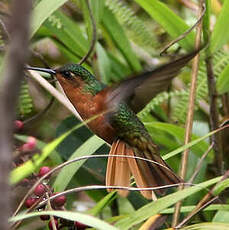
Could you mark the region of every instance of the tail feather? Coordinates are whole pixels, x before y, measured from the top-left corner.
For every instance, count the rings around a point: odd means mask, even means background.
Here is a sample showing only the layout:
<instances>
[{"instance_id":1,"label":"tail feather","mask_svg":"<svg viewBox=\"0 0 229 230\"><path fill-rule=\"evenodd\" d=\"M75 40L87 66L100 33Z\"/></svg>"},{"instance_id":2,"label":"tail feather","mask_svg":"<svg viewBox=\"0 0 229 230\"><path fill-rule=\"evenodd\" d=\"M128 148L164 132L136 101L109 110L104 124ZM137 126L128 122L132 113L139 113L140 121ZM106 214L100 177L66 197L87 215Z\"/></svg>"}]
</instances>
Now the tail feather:
<instances>
[{"instance_id":1,"label":"tail feather","mask_svg":"<svg viewBox=\"0 0 229 230\"><path fill-rule=\"evenodd\" d=\"M131 172L135 179L137 186L141 188L150 187L149 185L148 178L143 175L146 174L150 175L151 173L149 169L149 167L144 167L144 174L142 173L141 164L138 163L138 161L143 161L141 160L137 160L133 158L127 158ZM152 199L152 191L140 191L143 196L147 199ZM128 149L127 154L131 156L135 156L133 149L129 148ZM152 178L150 182L154 184L156 184L156 178Z\"/></svg>"},{"instance_id":2,"label":"tail feather","mask_svg":"<svg viewBox=\"0 0 229 230\"><path fill-rule=\"evenodd\" d=\"M137 150L130 147L123 141L118 140L113 143L109 154L116 155L123 155L136 156L148 159L153 161L157 163L153 163L135 159L131 158L113 157L109 157L108 160L107 170L106 177L106 185L129 186L130 175L132 174L134 176L137 186L141 188L154 187L166 185L171 184L175 184L181 182L181 180L169 167L163 160L159 155L153 154L144 154ZM144 197L148 199L152 199L152 191L141 191L141 193ZM123 196L127 196L128 192L124 190L118 190L118 193ZM156 193L162 194L164 190L157 190Z\"/></svg>"},{"instance_id":3,"label":"tail feather","mask_svg":"<svg viewBox=\"0 0 229 230\"><path fill-rule=\"evenodd\" d=\"M117 157L110 157L109 156L108 161L106 176L106 185L110 186L114 185L119 186L123 186L128 187L130 182L130 171L129 166L127 160L127 158ZM126 155L126 145L123 141L118 140L114 142L113 143L109 154L112 155ZM128 195L128 190L118 190L118 192L121 196L125 196L124 197ZM108 189L108 191L112 191L112 189Z\"/></svg>"},{"instance_id":4,"label":"tail feather","mask_svg":"<svg viewBox=\"0 0 229 230\"><path fill-rule=\"evenodd\" d=\"M164 185L169 184L174 184L183 182L183 180L176 175L173 171L159 155L155 155L154 153L153 157L154 161L158 162L161 166L156 167L161 173L162 175L163 173L164 178L163 183L164 181ZM152 164L151 167L154 167Z\"/></svg>"}]
</instances>

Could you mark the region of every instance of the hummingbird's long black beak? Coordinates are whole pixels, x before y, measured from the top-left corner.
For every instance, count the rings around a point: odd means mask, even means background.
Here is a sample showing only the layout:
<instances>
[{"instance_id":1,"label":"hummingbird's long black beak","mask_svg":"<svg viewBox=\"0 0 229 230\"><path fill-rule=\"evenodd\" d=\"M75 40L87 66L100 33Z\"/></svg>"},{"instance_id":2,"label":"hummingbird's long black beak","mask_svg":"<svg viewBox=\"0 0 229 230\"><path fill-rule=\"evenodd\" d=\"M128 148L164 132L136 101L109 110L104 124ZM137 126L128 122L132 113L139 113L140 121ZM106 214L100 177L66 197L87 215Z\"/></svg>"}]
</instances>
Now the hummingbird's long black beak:
<instances>
[{"instance_id":1,"label":"hummingbird's long black beak","mask_svg":"<svg viewBox=\"0 0 229 230\"><path fill-rule=\"evenodd\" d=\"M26 66L25 69L28 70L33 70L47 73L55 75L56 73L56 71L52 69L44 68L34 67Z\"/></svg>"}]
</instances>

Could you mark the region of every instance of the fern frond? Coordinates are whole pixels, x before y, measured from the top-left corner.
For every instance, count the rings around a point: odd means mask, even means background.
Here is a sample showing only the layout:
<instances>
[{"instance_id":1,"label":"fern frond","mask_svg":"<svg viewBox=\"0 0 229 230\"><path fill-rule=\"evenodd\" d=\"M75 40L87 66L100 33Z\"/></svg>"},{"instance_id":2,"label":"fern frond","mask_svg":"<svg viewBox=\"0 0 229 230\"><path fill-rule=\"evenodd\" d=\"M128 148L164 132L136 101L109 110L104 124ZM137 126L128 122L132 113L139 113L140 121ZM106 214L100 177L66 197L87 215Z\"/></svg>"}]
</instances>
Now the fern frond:
<instances>
[{"instance_id":1,"label":"fern frond","mask_svg":"<svg viewBox=\"0 0 229 230\"><path fill-rule=\"evenodd\" d=\"M106 0L106 5L113 13L119 21L127 30L131 32L130 35L133 40L140 45L144 46L148 46L152 47L155 40L155 39L152 34L152 32L148 30L143 21L137 16L135 14L129 7L127 4L119 0Z\"/></svg>"},{"instance_id":2,"label":"fern frond","mask_svg":"<svg viewBox=\"0 0 229 230\"><path fill-rule=\"evenodd\" d=\"M208 97L208 91L207 80L205 63L203 61L200 65L198 76L196 94L196 98L195 109L198 109L198 101L203 100L207 101ZM185 122L188 108L188 103L189 91L188 89L186 94L179 98L179 101L175 107L173 113L173 119L177 120L182 123L184 123ZM219 51L214 54L213 61L213 66L215 77L218 77L220 74L229 63L229 54L225 52L221 51Z\"/></svg>"},{"instance_id":3,"label":"fern frond","mask_svg":"<svg viewBox=\"0 0 229 230\"><path fill-rule=\"evenodd\" d=\"M223 51L218 51L218 52L214 54L213 62L214 72L215 76L218 77L225 67L228 65L229 61L229 54Z\"/></svg>"},{"instance_id":4,"label":"fern frond","mask_svg":"<svg viewBox=\"0 0 229 230\"><path fill-rule=\"evenodd\" d=\"M207 99L208 91L206 73L206 69L205 64L206 63L202 62L200 64L198 75L196 92L195 109L199 108L198 107L198 102L201 100L205 100ZM172 119L175 120L179 121L181 123L185 123L186 119L187 112L188 108L189 98L189 94L190 90L188 88L185 92L180 98L179 96L179 102L177 99L177 103L174 107L174 109L172 115Z\"/></svg>"},{"instance_id":5,"label":"fern frond","mask_svg":"<svg viewBox=\"0 0 229 230\"><path fill-rule=\"evenodd\" d=\"M29 93L29 91L28 84L24 81L21 86L21 88L19 98L18 112L20 116L21 117L25 117L31 113L33 109L33 102L31 97Z\"/></svg>"},{"instance_id":6,"label":"fern frond","mask_svg":"<svg viewBox=\"0 0 229 230\"><path fill-rule=\"evenodd\" d=\"M159 105L170 98L172 98L177 97L176 102L178 103L174 103L172 117L173 120L177 120L181 123L185 123L188 108L189 94L189 89L185 90L168 92L164 92L156 96L138 115L142 119L148 115L155 107L157 105ZM206 67L204 62L201 62L199 68L197 84L196 95L195 109L198 109L199 101L202 100L208 101L208 91L206 71ZM225 52L221 51L219 51L214 55L213 62L214 73L217 78L219 75L229 63L229 54Z\"/></svg>"},{"instance_id":7,"label":"fern frond","mask_svg":"<svg viewBox=\"0 0 229 230\"><path fill-rule=\"evenodd\" d=\"M48 17L48 21L50 22L52 26L56 27L57 29L61 29L63 26L60 19L56 16L54 15L52 15Z\"/></svg>"},{"instance_id":8,"label":"fern frond","mask_svg":"<svg viewBox=\"0 0 229 230\"><path fill-rule=\"evenodd\" d=\"M148 115L155 107L159 105L165 101L172 97L178 96L182 96L187 92L184 90L174 90L176 91L164 92L163 92L159 94L154 98L153 99L150 103L146 105L144 109L138 113L138 115L140 119L144 119L144 117Z\"/></svg>"}]
</instances>

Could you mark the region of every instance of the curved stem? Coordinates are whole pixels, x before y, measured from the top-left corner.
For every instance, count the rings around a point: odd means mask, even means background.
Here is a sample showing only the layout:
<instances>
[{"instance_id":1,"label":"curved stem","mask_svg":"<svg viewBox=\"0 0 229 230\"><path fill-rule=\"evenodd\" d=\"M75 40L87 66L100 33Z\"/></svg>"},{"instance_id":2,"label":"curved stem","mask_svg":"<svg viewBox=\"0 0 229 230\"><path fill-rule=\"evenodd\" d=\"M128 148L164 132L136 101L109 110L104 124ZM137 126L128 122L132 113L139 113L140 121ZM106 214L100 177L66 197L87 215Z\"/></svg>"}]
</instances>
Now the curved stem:
<instances>
[{"instance_id":1,"label":"curved stem","mask_svg":"<svg viewBox=\"0 0 229 230\"><path fill-rule=\"evenodd\" d=\"M80 65L84 63L88 58L91 54L94 49L96 41L96 23L92 13L92 10L88 0L86 0L86 4L87 4L90 17L92 26L92 38L89 50L88 51L84 57L82 58L78 64Z\"/></svg>"}]
</instances>

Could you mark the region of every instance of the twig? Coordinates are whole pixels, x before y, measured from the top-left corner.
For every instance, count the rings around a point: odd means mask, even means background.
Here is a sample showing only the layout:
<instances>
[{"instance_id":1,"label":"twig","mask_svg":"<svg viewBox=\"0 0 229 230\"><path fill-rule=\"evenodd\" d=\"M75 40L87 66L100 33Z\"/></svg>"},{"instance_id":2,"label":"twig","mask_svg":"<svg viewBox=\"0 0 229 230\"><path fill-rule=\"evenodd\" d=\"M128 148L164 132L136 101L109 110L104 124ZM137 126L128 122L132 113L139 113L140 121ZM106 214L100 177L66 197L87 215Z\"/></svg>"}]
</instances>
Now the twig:
<instances>
[{"instance_id":1,"label":"twig","mask_svg":"<svg viewBox=\"0 0 229 230\"><path fill-rule=\"evenodd\" d=\"M115 157L120 157L131 158L141 160L143 160L147 162L154 163L160 165L159 163L148 159L135 156L131 156L117 155L105 154L107 155L96 155L84 156L73 159L65 162L59 165L51 170L37 181L27 193L22 200L18 206L16 210L13 215L14 216L18 213L25 201L33 191L37 185L41 183L44 179L48 177L55 172L60 169L70 164L78 161L92 158ZM219 132L227 128L229 128L229 124L227 125L225 125L217 129L216 132ZM164 167L166 166L161 165ZM172 170L171 172L173 173Z\"/></svg>"},{"instance_id":2,"label":"twig","mask_svg":"<svg viewBox=\"0 0 229 230\"><path fill-rule=\"evenodd\" d=\"M179 185L181 184L172 184L174 185L169 185L154 187L142 188L138 188L119 186L110 186L96 185L84 186L67 190L51 196L49 199L50 201L57 198L57 197L70 194L73 193L85 191L101 190L110 189L119 189L131 191L151 191L159 189L166 189L174 187ZM184 185L195 186L199 187L206 190L210 193L211 191L208 190L208 189L197 184L192 184L184 183ZM39 209L39 206L45 206L48 201L48 199L46 199L41 202L38 207ZM218 199L218 197L215 197L214 200ZM207 205L203 207L207 207Z\"/></svg>"},{"instance_id":3,"label":"twig","mask_svg":"<svg viewBox=\"0 0 229 230\"><path fill-rule=\"evenodd\" d=\"M154 58L152 58L150 54L144 50L144 49L133 42L131 42L131 45L134 51L138 56L142 60L152 69L152 67L157 65L159 64L159 60L154 55Z\"/></svg>"},{"instance_id":4,"label":"twig","mask_svg":"<svg viewBox=\"0 0 229 230\"><path fill-rule=\"evenodd\" d=\"M34 50L31 50L33 56L34 55L36 57L44 64L45 68L50 68L49 64L48 63L43 56L43 55L38 52Z\"/></svg>"},{"instance_id":5,"label":"twig","mask_svg":"<svg viewBox=\"0 0 229 230\"><path fill-rule=\"evenodd\" d=\"M122 186L111 186L97 185L81 186L83 187L74 188L58 193L50 197L50 200L52 200L60 196L66 195L77 192L88 191L97 190L112 189L134 191L152 191L164 189L173 188L181 185L181 184L185 186L198 186L203 189L206 190L211 197L213 196L212 193L214 190L214 189L216 186L212 189L210 190L197 184L187 183L178 183L176 184L171 184L167 185L143 188L130 187ZM39 207L45 205L47 202L47 200L43 200L38 206ZM222 202L218 197L214 197L216 201L217 199ZM222 178L221 182L223 180ZM205 200L206 202L208 201L206 200ZM217 185L219 184L218 182ZM202 210L202 205L201 208ZM206 207L205 205L204 208Z\"/></svg>"},{"instance_id":6,"label":"twig","mask_svg":"<svg viewBox=\"0 0 229 230\"><path fill-rule=\"evenodd\" d=\"M52 96L49 102L45 108L41 111L33 116L23 121L24 125L29 125L27 124L37 119L45 114L50 108L53 104L55 100L56 99Z\"/></svg>"},{"instance_id":7,"label":"twig","mask_svg":"<svg viewBox=\"0 0 229 230\"><path fill-rule=\"evenodd\" d=\"M18 1L14 0L12 3L12 14L13 16L11 20L11 41L0 84L0 109L0 172L0 208L1 206L0 213L1 230L8 230L9 228L8 219L10 215L11 211L11 196L10 198L11 191L9 186L8 181L10 170L12 150L13 121L15 118L15 110L20 88L21 81L23 80L23 72L24 64L26 61L27 56L28 44L29 25L28 25L31 7L31 0L24 0Z\"/></svg>"},{"instance_id":8,"label":"twig","mask_svg":"<svg viewBox=\"0 0 229 230\"><path fill-rule=\"evenodd\" d=\"M215 197L214 197L205 203L200 207L198 206L199 207L194 210L196 211L192 211L192 213L185 218L181 223L177 225L174 229L179 229L184 225L195 215L199 212L204 209L218 199L218 196L217 196Z\"/></svg>"},{"instance_id":9,"label":"twig","mask_svg":"<svg viewBox=\"0 0 229 230\"><path fill-rule=\"evenodd\" d=\"M92 185L79 187L66 190L50 197L50 200L52 200L62 195L66 195L77 192L88 191L98 190L113 189L121 190L136 191L152 191L164 189L173 188L179 186L180 186L180 184L191 186L199 186L187 183L178 183L176 184L172 184L161 186L138 188L134 187L118 186L114 186L96 185ZM47 200L43 200L38 206L38 207L42 206L47 203Z\"/></svg>"},{"instance_id":10,"label":"twig","mask_svg":"<svg viewBox=\"0 0 229 230\"><path fill-rule=\"evenodd\" d=\"M92 38L91 42L90 47L86 55L82 58L78 64L80 65L84 63L88 58L92 52L95 46L96 40L96 23L92 13L92 10L88 0L86 0L86 3L88 7L89 15L91 20L92 26Z\"/></svg>"},{"instance_id":11,"label":"twig","mask_svg":"<svg viewBox=\"0 0 229 230\"><path fill-rule=\"evenodd\" d=\"M39 179L30 189L21 201L19 205L13 215L14 217L18 213L20 209L23 205L26 200L33 192L36 186L41 183L44 179L48 177L55 172L64 167L75 162L82 160L94 158L114 157L132 158L134 159L141 160L155 164L156 164L167 169L168 170L173 173L170 169L163 165L155 161L150 160L148 159L135 156L121 155L115 155L108 154L104 155L93 155L78 157L74 159L67 161L59 165L51 170L46 174L40 178Z\"/></svg>"},{"instance_id":12,"label":"twig","mask_svg":"<svg viewBox=\"0 0 229 230\"><path fill-rule=\"evenodd\" d=\"M218 199L218 195L216 196L214 196L214 191L220 183L229 177L229 171L227 171L219 182L203 197L204 198L200 200L196 206L188 216L178 225L174 228L178 229L180 228L185 224L195 215L204 208L211 204L211 203L217 199Z\"/></svg>"},{"instance_id":13,"label":"twig","mask_svg":"<svg viewBox=\"0 0 229 230\"><path fill-rule=\"evenodd\" d=\"M186 31L175 39L175 40L172 41L164 47L160 53L161 56L173 45L181 40L187 36L192 30L201 25L203 16L204 16L206 9L204 2L201 7L202 7L199 18L198 19L196 23Z\"/></svg>"},{"instance_id":14,"label":"twig","mask_svg":"<svg viewBox=\"0 0 229 230\"><path fill-rule=\"evenodd\" d=\"M189 8L194 11L198 11L198 5L196 5L193 1L189 0L178 0L179 2L188 8Z\"/></svg>"},{"instance_id":15,"label":"twig","mask_svg":"<svg viewBox=\"0 0 229 230\"><path fill-rule=\"evenodd\" d=\"M37 198L39 199L37 200L36 201L31 207L26 210L24 214L29 213L37 207L39 203L43 200L43 197L39 197L41 198ZM12 230L16 229L20 226L23 221L24 220L20 220L20 221L13 223L10 228Z\"/></svg>"},{"instance_id":16,"label":"twig","mask_svg":"<svg viewBox=\"0 0 229 230\"><path fill-rule=\"evenodd\" d=\"M55 172L64 167L75 162L82 160L93 158L112 157L121 157L137 159L142 160L149 162L159 164L156 162L152 161L148 159L143 158L134 156L113 155L112 155L107 154L105 155L92 155L79 157L65 162L59 165L51 170L46 174L40 178L39 179L30 189L21 201L13 215L14 217L19 212L25 201L32 193L35 187L39 184L45 179ZM216 130L218 132L219 132L227 128L229 128L229 125L225 125ZM184 185L193 185L187 183Z\"/></svg>"},{"instance_id":17,"label":"twig","mask_svg":"<svg viewBox=\"0 0 229 230\"><path fill-rule=\"evenodd\" d=\"M223 94L221 99L222 101L223 113L224 117L228 117L229 115L229 94L228 93L224 93L226 94Z\"/></svg>"},{"instance_id":18,"label":"twig","mask_svg":"<svg viewBox=\"0 0 229 230\"><path fill-rule=\"evenodd\" d=\"M199 54L197 54L193 61L192 70L192 75L190 91L189 100L189 104L185 131L186 129L185 136L185 140L184 144L186 145L190 140L192 132L193 120L194 115L195 99L196 88L197 84L197 80L199 64ZM189 149L186 149L183 154L182 157L180 173L181 178L185 179L187 168L188 161ZM180 209L181 207L182 202L181 201L176 204L173 219L173 226L176 226L179 220ZM197 27L197 31L195 45L196 50L200 47L201 41L202 23L200 22ZM204 0L201 0L200 3L199 11L199 15L203 15L202 11L203 12L205 8L203 10L202 6L203 7ZM178 188L181 190L185 187L181 186Z\"/></svg>"},{"instance_id":19,"label":"twig","mask_svg":"<svg viewBox=\"0 0 229 230\"><path fill-rule=\"evenodd\" d=\"M202 156L199 161L195 170L192 176L189 180L189 181L187 182L192 183L198 174L201 168L202 164L204 160L208 154L212 149L213 147L213 143L212 143L207 150Z\"/></svg>"},{"instance_id":20,"label":"twig","mask_svg":"<svg viewBox=\"0 0 229 230\"><path fill-rule=\"evenodd\" d=\"M53 210L51 204L50 199L50 197L47 191L46 195L46 199L48 206L48 210ZM52 215L50 216L52 227L53 230L57 230L54 217Z\"/></svg>"},{"instance_id":21,"label":"twig","mask_svg":"<svg viewBox=\"0 0 229 230\"><path fill-rule=\"evenodd\" d=\"M41 183L44 179L48 177L55 172L60 169L68 165L78 161L92 158L96 158L111 157L118 157L131 158L141 160L152 163L154 163L166 168L164 165L160 165L159 163L148 159L135 156L131 156L117 155L105 154L107 155L93 155L78 157L74 159L67 161L59 165L51 170L37 181L27 193L20 203L13 215L14 217L18 213L25 201L33 191L37 185ZM216 132L219 132L227 128L229 128L229 125L224 125L216 130ZM186 185L190 185L188 184L186 183ZM171 172L173 173L172 170Z\"/></svg>"},{"instance_id":22,"label":"twig","mask_svg":"<svg viewBox=\"0 0 229 230\"><path fill-rule=\"evenodd\" d=\"M219 116L217 106L217 97L215 80L214 71L213 73L212 57L210 56L208 57L207 57L205 61L207 69L208 90L209 97L210 111L210 130L218 129L219 125ZM217 171L218 175L221 175L223 171L223 161L222 146L221 137L220 133L216 134L211 137L211 143L214 143L213 150L214 148L215 160L215 164Z\"/></svg>"}]
</instances>

